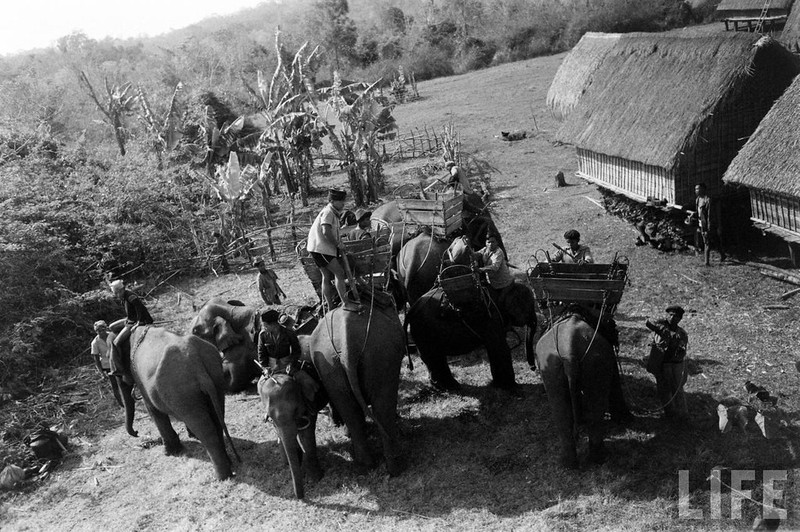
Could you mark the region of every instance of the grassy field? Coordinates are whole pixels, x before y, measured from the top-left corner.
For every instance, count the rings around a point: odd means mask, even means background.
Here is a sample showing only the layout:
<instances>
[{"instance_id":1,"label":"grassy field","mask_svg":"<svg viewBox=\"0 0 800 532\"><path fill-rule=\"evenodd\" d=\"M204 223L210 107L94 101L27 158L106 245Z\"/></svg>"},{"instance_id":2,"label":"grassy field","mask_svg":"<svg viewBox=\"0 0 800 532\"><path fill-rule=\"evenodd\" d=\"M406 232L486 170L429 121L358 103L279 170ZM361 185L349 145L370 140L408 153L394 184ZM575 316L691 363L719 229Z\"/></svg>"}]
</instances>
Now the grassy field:
<instances>
[{"instance_id":1,"label":"grassy field","mask_svg":"<svg viewBox=\"0 0 800 532\"><path fill-rule=\"evenodd\" d=\"M280 530L725 530L749 527L761 510L755 502L744 501L741 518L730 518L731 488L721 487L721 519L711 515L711 468L754 470L756 481L742 484L754 501L762 501L762 471L788 469L788 480L775 485L784 492L777 502L790 513L785 528L800 528L797 475L798 395L798 298L786 302L789 310L766 310L788 288L735 260L705 268L694 254L667 254L634 245L635 233L629 224L608 215L591 200L601 199L595 188L576 179L574 149L552 143L557 125L544 107L546 91L563 55L541 58L418 84L422 99L395 109L400 127L456 125L473 174L480 172L493 191L493 210L513 263L524 267L537 249L549 249L569 227L579 230L599 261L610 261L616 252L630 259L631 282L618 309L625 394L637 418L629 427L611 426L608 440L609 458L605 465L564 472L557 464L557 446L544 390L538 375L528 369L521 347L514 350L515 370L525 396L519 399L488 387L489 372L483 351L451 361L456 378L465 386L462 395L435 394L427 385L427 371L417 358L413 373L403 366L399 411L409 469L398 478L389 478L382 466L364 477L353 473L346 433L322 416L317 433L326 477L307 488L306 502L293 500L289 474L254 391L227 397L227 424L245 461L237 466L235 480L216 482L209 460L198 442L186 439L187 456L167 458L155 441L158 432L141 407L136 419L141 438L129 438L122 427L122 412L112 409L110 395L97 396L96 436L73 437L73 452L42 486L0 498L0 526L5 530ZM649 316L659 316L670 302L690 310L682 322L690 337L691 374L687 387L692 426L673 426L660 419L655 398L655 382L640 364L649 338L643 322ZM258 305L254 270L236 274L186 281L161 294L150 304L158 319L171 320L171 329L182 331L199 305L210 296L222 295ZM763 385L779 398L778 408L767 413L775 436L766 440L756 428L719 434L715 407L722 398L746 402L745 380ZM313 299L312 287L299 267L288 265L277 270L290 304ZM414 160L386 167L390 188L404 183L430 160ZM701 520L679 517L679 471L687 470L691 507L703 511ZM529 138L513 143L499 141L500 130L527 129ZM571 186L553 189L553 175L563 170ZM722 482L731 485L731 471L723 469Z\"/></svg>"}]
</instances>

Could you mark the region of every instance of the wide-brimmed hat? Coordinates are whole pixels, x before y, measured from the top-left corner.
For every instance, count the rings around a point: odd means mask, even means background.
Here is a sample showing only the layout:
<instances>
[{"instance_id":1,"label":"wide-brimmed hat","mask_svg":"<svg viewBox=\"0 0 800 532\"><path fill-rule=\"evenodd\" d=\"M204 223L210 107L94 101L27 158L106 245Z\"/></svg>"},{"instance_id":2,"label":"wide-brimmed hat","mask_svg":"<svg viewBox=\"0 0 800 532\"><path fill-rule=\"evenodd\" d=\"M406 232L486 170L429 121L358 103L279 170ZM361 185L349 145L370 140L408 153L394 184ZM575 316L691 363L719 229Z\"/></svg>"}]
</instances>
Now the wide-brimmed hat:
<instances>
[{"instance_id":1,"label":"wide-brimmed hat","mask_svg":"<svg viewBox=\"0 0 800 532\"><path fill-rule=\"evenodd\" d=\"M109 286L112 291L115 292L124 288L124 282L121 280L115 280L110 283Z\"/></svg>"},{"instance_id":2,"label":"wide-brimmed hat","mask_svg":"<svg viewBox=\"0 0 800 532\"><path fill-rule=\"evenodd\" d=\"M344 201L346 197L346 191L335 189L329 189L328 193L328 197L329 201Z\"/></svg>"},{"instance_id":3,"label":"wide-brimmed hat","mask_svg":"<svg viewBox=\"0 0 800 532\"><path fill-rule=\"evenodd\" d=\"M677 305L672 305L666 308L666 313L674 313L680 316L683 316L685 312L683 308L681 306Z\"/></svg>"},{"instance_id":4,"label":"wide-brimmed hat","mask_svg":"<svg viewBox=\"0 0 800 532\"><path fill-rule=\"evenodd\" d=\"M362 208L360 208L356 210L355 214L357 223L361 221L366 218L370 217L372 213L373 212Z\"/></svg>"}]
</instances>

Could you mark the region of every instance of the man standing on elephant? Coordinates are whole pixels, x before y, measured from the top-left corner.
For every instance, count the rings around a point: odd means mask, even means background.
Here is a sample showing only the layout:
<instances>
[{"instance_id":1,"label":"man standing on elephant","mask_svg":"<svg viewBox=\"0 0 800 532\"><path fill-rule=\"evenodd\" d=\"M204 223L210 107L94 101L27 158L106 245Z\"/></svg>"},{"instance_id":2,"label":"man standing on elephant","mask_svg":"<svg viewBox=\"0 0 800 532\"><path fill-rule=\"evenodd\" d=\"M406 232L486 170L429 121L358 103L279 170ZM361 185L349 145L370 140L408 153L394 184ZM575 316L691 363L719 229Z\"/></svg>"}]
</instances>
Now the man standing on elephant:
<instances>
[{"instance_id":1,"label":"man standing on elephant","mask_svg":"<svg viewBox=\"0 0 800 532\"><path fill-rule=\"evenodd\" d=\"M322 295L328 310L333 309L334 293L333 283L345 310L354 311L360 311L360 305L350 301L347 296L344 249L340 236L339 218L344 205L346 192L333 189L329 189L329 202L316 217L310 229L307 242L307 249L318 267L322 275Z\"/></svg>"},{"instance_id":2,"label":"man standing on elephant","mask_svg":"<svg viewBox=\"0 0 800 532\"><path fill-rule=\"evenodd\" d=\"M262 368L271 372L284 372L296 379L304 392L304 396L310 399L314 397L319 389L319 385L309 371L313 371L313 367L307 362L300 360L302 354L300 345L296 334L279 323L279 314L278 310L270 309L261 314L262 327L258 339L258 361Z\"/></svg>"},{"instance_id":3,"label":"man standing on elephant","mask_svg":"<svg viewBox=\"0 0 800 532\"><path fill-rule=\"evenodd\" d=\"M648 319L645 324L647 328L654 332L654 336L646 369L656 377L658 395L666 417L684 421L688 421L688 411L683 388L687 380L687 372L685 359L688 342L688 336L685 330L678 325L684 314L684 309L676 304L666 308L666 318L656 320Z\"/></svg>"},{"instance_id":4,"label":"man standing on elephant","mask_svg":"<svg viewBox=\"0 0 800 532\"><path fill-rule=\"evenodd\" d=\"M91 341L91 354L94 359L95 365L101 375L109 380L114 397L120 407L124 406L122 400L117 379L110 375L111 369L109 355L110 349L115 337L114 333L109 330L108 325L104 320L99 320L94 323L95 338Z\"/></svg>"},{"instance_id":5,"label":"man standing on elephant","mask_svg":"<svg viewBox=\"0 0 800 532\"><path fill-rule=\"evenodd\" d=\"M128 340L133 329L141 325L149 325L155 323L141 299L133 292L126 289L123 280L114 280L109 286L113 294L121 300L124 306L126 314L123 328L117 335L113 342L110 356L111 374L120 378L129 385L134 384L130 371L129 360L124 360L123 353L123 345Z\"/></svg>"}]
</instances>

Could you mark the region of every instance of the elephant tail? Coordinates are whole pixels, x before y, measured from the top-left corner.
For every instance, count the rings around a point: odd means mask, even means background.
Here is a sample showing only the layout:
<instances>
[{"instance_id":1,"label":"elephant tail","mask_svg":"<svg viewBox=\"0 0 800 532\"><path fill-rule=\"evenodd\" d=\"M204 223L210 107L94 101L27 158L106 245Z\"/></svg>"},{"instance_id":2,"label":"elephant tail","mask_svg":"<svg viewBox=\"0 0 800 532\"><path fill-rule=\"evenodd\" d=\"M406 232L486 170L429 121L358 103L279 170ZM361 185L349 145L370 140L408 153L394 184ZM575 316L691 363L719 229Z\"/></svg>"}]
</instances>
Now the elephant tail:
<instances>
[{"instance_id":1,"label":"elephant tail","mask_svg":"<svg viewBox=\"0 0 800 532\"><path fill-rule=\"evenodd\" d=\"M409 348L409 340L408 329L409 325L408 316L412 309L409 309L404 316L403 328L404 342L406 353L408 360L408 367L409 371L413 371L414 369L413 361L411 356L411 352Z\"/></svg>"},{"instance_id":2,"label":"elephant tail","mask_svg":"<svg viewBox=\"0 0 800 532\"><path fill-rule=\"evenodd\" d=\"M578 425L582 417L582 399L579 382L579 371L577 365L572 361L565 361L565 372L568 382L571 406L572 408L572 425L573 437L577 437L578 433Z\"/></svg>"},{"instance_id":3,"label":"elephant tail","mask_svg":"<svg viewBox=\"0 0 800 532\"><path fill-rule=\"evenodd\" d=\"M378 428L384 438L389 438L388 433L379 420L374 411L372 405L368 404L363 394L358 374L358 368L351 368L350 365L345 365L345 371L352 393L365 415L367 417L371 418Z\"/></svg>"}]
</instances>

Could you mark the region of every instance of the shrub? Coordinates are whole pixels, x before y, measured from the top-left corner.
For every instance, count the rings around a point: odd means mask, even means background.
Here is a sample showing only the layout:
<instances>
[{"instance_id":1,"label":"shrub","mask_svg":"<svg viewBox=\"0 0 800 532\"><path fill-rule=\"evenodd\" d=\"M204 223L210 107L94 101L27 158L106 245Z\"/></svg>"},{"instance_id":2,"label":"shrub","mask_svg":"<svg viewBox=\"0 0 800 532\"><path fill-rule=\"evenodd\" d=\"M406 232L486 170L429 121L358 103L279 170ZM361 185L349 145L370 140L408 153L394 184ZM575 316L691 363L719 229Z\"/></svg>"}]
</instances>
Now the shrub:
<instances>
[{"instance_id":1,"label":"shrub","mask_svg":"<svg viewBox=\"0 0 800 532\"><path fill-rule=\"evenodd\" d=\"M423 44L414 48L411 52L407 54L404 60L404 67L407 72L414 73L416 80L420 81L439 77L453 75L454 69L451 60L451 56L441 49L427 44Z\"/></svg>"}]
</instances>

